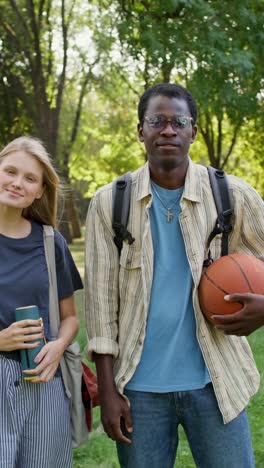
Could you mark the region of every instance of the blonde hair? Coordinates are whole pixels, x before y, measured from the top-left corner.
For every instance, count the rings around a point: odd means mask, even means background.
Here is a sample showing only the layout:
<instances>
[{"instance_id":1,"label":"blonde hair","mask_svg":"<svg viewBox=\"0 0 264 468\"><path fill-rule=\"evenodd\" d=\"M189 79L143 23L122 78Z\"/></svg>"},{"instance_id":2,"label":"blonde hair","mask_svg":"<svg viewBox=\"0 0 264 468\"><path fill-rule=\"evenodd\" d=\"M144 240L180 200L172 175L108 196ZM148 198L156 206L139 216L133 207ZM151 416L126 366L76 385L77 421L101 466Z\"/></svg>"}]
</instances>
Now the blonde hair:
<instances>
[{"instance_id":1,"label":"blonde hair","mask_svg":"<svg viewBox=\"0 0 264 468\"><path fill-rule=\"evenodd\" d=\"M13 152L23 151L29 155L33 156L41 165L43 169L43 184L44 190L40 199L35 199L31 206L24 209L22 213L23 217L34 220L42 224L47 224L55 227L56 223L58 194L61 185L59 177L43 144L39 139L27 136L23 136L11 141L0 153L0 164L3 159Z\"/></svg>"}]
</instances>

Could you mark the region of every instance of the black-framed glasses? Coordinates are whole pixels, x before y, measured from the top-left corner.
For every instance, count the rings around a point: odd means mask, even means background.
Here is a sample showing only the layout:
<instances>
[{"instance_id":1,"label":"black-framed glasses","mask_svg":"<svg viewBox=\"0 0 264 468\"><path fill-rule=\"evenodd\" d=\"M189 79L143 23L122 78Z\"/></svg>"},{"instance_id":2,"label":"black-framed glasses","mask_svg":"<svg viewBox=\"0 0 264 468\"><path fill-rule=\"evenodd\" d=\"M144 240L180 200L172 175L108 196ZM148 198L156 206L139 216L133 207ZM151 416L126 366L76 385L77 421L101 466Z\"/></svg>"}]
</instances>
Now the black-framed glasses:
<instances>
[{"instance_id":1,"label":"black-framed glasses","mask_svg":"<svg viewBox=\"0 0 264 468\"><path fill-rule=\"evenodd\" d=\"M164 130L164 129L169 122L174 130L180 129L191 126L193 121L192 117L179 115L176 115L168 119L165 116L161 115L156 115L152 116L145 116L144 119L148 123L151 128L159 130Z\"/></svg>"}]
</instances>

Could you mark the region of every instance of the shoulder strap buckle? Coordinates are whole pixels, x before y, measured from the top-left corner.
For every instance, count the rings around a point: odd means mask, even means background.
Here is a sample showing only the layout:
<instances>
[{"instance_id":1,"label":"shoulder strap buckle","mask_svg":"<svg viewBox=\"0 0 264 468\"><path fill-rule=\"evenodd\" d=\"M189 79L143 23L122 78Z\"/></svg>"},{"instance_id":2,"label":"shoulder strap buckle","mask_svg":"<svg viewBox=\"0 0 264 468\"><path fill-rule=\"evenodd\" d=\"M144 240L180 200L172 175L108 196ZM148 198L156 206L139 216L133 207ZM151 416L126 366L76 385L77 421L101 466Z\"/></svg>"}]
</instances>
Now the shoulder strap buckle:
<instances>
[{"instance_id":1,"label":"shoulder strap buckle","mask_svg":"<svg viewBox=\"0 0 264 468\"><path fill-rule=\"evenodd\" d=\"M231 218L233 214L233 209L231 197L229 188L228 181L225 171L208 166L207 168L211 187L217 211L217 217L216 221L215 226L208 239L207 248L209 249L208 258L205 262L211 261L210 255L210 244L216 235L222 233L221 256L228 255L228 234L232 231L233 227L231 222Z\"/></svg>"}]
</instances>

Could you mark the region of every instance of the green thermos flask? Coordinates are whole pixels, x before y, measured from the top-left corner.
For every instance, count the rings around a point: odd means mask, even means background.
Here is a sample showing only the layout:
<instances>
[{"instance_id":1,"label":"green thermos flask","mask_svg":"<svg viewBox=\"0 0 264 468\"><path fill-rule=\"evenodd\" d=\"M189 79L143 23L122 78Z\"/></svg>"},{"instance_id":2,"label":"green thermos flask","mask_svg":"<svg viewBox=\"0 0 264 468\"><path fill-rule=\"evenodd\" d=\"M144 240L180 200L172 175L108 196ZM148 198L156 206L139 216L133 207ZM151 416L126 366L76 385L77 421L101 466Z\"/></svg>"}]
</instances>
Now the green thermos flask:
<instances>
[{"instance_id":1,"label":"green thermos flask","mask_svg":"<svg viewBox=\"0 0 264 468\"><path fill-rule=\"evenodd\" d=\"M21 349L20 352L21 358L22 370L34 369L38 365L34 361L35 358L44 345L46 341L43 339L40 339L29 342L32 343L40 342L40 345L37 347L29 349ZM19 321L27 319L38 320L42 323L42 320L39 315L39 308L35 305L31 305L33 306L21 307L15 309L15 315L16 321ZM37 375L32 375L28 376L24 373L23 375L24 380L33 380L37 378Z\"/></svg>"}]
</instances>

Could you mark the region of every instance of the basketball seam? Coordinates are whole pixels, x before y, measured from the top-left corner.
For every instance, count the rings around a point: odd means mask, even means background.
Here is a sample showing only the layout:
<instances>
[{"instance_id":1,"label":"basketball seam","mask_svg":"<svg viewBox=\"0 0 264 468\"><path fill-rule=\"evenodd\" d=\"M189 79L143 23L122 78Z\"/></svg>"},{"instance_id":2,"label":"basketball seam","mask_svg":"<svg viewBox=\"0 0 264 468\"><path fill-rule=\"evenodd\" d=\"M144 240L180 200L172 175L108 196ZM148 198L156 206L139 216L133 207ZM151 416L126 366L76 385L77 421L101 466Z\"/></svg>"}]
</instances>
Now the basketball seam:
<instances>
[{"instance_id":1,"label":"basketball seam","mask_svg":"<svg viewBox=\"0 0 264 468\"><path fill-rule=\"evenodd\" d=\"M228 294L229 294L228 291L225 290L220 286L212 279L208 276L207 272L204 273L206 274L204 274L208 280L209 281L218 289L222 291L223 293Z\"/></svg>"},{"instance_id":2,"label":"basketball seam","mask_svg":"<svg viewBox=\"0 0 264 468\"><path fill-rule=\"evenodd\" d=\"M237 260L235 259L231 256L229 258L237 265L244 279L248 286L251 293L255 293L254 292L249 282L247 277L242 269L242 268Z\"/></svg>"}]
</instances>

